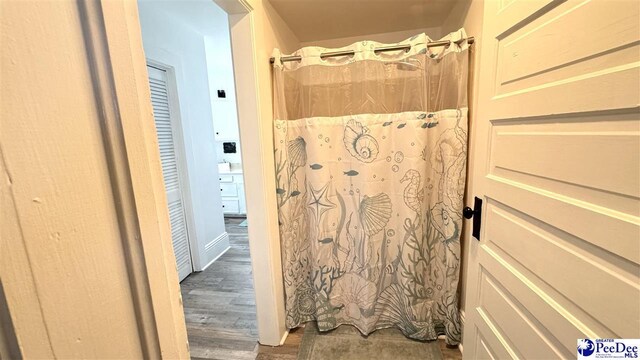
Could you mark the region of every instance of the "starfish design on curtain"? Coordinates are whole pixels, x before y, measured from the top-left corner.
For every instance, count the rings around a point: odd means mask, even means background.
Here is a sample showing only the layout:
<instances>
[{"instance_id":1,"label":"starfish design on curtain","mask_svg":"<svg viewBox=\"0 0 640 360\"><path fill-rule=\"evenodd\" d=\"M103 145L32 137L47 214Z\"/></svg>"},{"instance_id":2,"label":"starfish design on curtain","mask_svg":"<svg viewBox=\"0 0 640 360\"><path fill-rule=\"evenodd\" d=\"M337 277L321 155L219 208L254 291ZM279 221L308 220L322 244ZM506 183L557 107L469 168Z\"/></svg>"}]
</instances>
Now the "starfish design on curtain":
<instances>
[{"instance_id":1,"label":"starfish design on curtain","mask_svg":"<svg viewBox=\"0 0 640 360\"><path fill-rule=\"evenodd\" d=\"M320 219L325 212L336 207L336 205L329 200L327 195L330 183L327 183L325 186L316 191L310 183L309 186L311 193L312 201L308 204L314 212L316 217L316 221L320 221Z\"/></svg>"}]
</instances>

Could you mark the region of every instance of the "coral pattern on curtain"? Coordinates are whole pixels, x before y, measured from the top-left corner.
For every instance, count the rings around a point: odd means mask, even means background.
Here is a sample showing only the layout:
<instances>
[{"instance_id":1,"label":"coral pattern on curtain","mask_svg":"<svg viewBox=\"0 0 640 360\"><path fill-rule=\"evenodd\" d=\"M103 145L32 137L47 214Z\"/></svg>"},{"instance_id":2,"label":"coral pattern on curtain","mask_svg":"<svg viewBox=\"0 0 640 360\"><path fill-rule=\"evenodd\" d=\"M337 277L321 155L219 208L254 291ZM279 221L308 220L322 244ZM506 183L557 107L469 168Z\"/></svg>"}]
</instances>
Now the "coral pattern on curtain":
<instances>
[{"instance_id":1,"label":"coral pattern on curtain","mask_svg":"<svg viewBox=\"0 0 640 360\"><path fill-rule=\"evenodd\" d=\"M461 333L457 293L460 270L460 241L467 152L467 43L428 49L425 44L431 41L424 33L400 43L411 45L411 50L375 53L374 49L387 44L365 41L340 49L308 47L296 52L303 60L281 63L279 50L274 50L274 131L278 210L286 302L287 326L291 328L316 319L320 330L326 331L343 324L355 325L364 335L381 328L398 327L408 337L421 340L432 340L445 333L448 344L459 344ZM321 59L320 53L347 49L355 51L355 55ZM466 38L464 31L460 30L443 38L454 40Z\"/></svg>"}]
</instances>

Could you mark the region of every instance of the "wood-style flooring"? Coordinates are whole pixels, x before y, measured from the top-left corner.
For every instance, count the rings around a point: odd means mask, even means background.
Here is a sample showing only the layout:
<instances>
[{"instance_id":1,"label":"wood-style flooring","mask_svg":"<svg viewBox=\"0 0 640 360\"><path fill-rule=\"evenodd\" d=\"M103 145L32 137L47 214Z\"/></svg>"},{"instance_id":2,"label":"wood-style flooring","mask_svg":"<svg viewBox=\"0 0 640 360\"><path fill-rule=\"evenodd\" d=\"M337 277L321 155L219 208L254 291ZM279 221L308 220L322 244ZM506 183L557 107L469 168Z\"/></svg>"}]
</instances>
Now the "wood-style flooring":
<instances>
[{"instance_id":1,"label":"wood-style flooring","mask_svg":"<svg viewBox=\"0 0 640 360\"><path fill-rule=\"evenodd\" d=\"M284 344L278 347L258 345L255 299L248 240L247 228L238 226L244 219L240 218L225 218L225 225L230 237L230 249L203 272L190 274L181 284L182 295L191 354L193 359L246 360L295 360L304 332L303 328L291 330ZM443 340L438 340L444 359L461 359L460 350L446 348Z\"/></svg>"},{"instance_id":2,"label":"wood-style flooring","mask_svg":"<svg viewBox=\"0 0 640 360\"><path fill-rule=\"evenodd\" d=\"M191 355L195 359L253 360L256 356L257 338L256 308L248 241L247 228L238 226L244 219L240 218L225 219L226 229L230 238L230 249L204 271L190 274L181 284L181 288Z\"/></svg>"}]
</instances>

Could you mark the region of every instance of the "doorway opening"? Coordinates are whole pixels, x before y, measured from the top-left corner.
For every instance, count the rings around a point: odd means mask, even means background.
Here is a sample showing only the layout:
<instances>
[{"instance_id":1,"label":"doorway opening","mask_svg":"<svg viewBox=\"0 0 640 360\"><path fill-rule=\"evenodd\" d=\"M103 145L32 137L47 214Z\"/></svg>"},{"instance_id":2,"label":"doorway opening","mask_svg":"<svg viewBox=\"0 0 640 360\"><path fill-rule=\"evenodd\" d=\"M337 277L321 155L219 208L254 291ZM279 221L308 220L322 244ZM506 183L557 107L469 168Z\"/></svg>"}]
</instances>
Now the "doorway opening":
<instances>
[{"instance_id":1,"label":"doorway opening","mask_svg":"<svg viewBox=\"0 0 640 360\"><path fill-rule=\"evenodd\" d=\"M205 358L222 357L231 351L251 357L258 341L255 294L253 289L252 266L249 250L244 183L228 14L210 0L180 1L153 1L139 0L138 7L159 151L167 200L173 248L179 277L191 356Z\"/></svg>"}]
</instances>

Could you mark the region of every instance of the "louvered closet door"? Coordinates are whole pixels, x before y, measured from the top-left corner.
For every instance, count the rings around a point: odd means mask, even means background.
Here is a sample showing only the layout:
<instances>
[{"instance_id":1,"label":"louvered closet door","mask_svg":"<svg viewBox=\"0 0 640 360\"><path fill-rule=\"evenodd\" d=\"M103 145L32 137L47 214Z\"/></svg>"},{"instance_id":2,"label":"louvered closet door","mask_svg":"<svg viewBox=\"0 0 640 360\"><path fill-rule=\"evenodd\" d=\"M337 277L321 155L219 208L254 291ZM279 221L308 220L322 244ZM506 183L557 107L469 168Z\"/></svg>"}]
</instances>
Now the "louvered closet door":
<instances>
[{"instance_id":1,"label":"louvered closet door","mask_svg":"<svg viewBox=\"0 0 640 360\"><path fill-rule=\"evenodd\" d=\"M167 83L167 71L149 66L148 70L152 102L158 139L164 181L167 197L171 227L173 247L180 280L182 280L192 272L192 267L183 200L180 182L178 159L176 155L175 137L171 115L170 94Z\"/></svg>"},{"instance_id":2,"label":"louvered closet door","mask_svg":"<svg viewBox=\"0 0 640 360\"><path fill-rule=\"evenodd\" d=\"M474 195L484 198L483 222L480 242L470 238L464 341L464 357L471 359L576 359L578 338L640 338L640 171L640 124L638 110L640 102L640 2L597 0L486 0L484 15L480 67L479 115L473 122L475 138Z\"/></svg>"}]
</instances>

